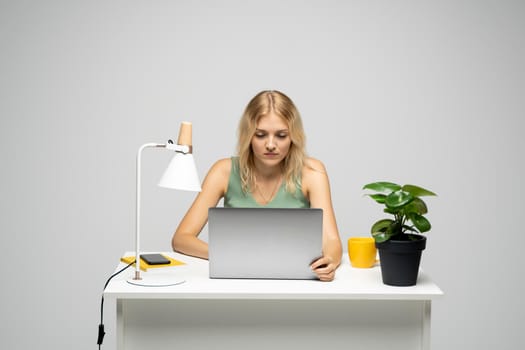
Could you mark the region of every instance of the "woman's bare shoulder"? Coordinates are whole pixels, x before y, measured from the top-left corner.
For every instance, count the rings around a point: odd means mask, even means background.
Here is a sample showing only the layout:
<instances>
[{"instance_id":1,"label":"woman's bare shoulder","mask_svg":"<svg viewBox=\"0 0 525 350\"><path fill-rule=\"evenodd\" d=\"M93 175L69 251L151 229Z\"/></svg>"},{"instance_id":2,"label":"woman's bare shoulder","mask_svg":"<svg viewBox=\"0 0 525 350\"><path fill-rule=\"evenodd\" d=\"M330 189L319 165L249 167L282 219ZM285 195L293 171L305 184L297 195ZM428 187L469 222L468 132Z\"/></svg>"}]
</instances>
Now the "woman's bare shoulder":
<instances>
[{"instance_id":1,"label":"woman's bare shoulder","mask_svg":"<svg viewBox=\"0 0 525 350\"><path fill-rule=\"evenodd\" d=\"M305 164L303 168L303 174L306 175L315 173L319 173L326 174L326 169L322 161L319 160L314 158L309 157L305 159Z\"/></svg>"},{"instance_id":2,"label":"woman's bare shoulder","mask_svg":"<svg viewBox=\"0 0 525 350\"><path fill-rule=\"evenodd\" d=\"M213 174L225 176L229 176L230 171L232 162L231 158L224 158L216 161L212 166L209 171L209 174Z\"/></svg>"},{"instance_id":3,"label":"woman's bare shoulder","mask_svg":"<svg viewBox=\"0 0 525 350\"><path fill-rule=\"evenodd\" d=\"M320 160L313 158L307 158L304 165L302 175L302 186L304 192L312 202L312 195L314 192L318 194L321 189L327 188L328 184L328 177L325 166Z\"/></svg>"},{"instance_id":4,"label":"woman's bare shoulder","mask_svg":"<svg viewBox=\"0 0 525 350\"><path fill-rule=\"evenodd\" d=\"M231 167L232 159L230 158L223 158L218 160L214 163L213 167L216 167L222 169L228 169L228 171Z\"/></svg>"},{"instance_id":5,"label":"woman's bare shoulder","mask_svg":"<svg viewBox=\"0 0 525 350\"><path fill-rule=\"evenodd\" d=\"M203 192L208 193L218 191L220 191L219 196L226 192L231 166L231 159L226 158L218 160L212 165L207 174L203 183Z\"/></svg>"}]
</instances>

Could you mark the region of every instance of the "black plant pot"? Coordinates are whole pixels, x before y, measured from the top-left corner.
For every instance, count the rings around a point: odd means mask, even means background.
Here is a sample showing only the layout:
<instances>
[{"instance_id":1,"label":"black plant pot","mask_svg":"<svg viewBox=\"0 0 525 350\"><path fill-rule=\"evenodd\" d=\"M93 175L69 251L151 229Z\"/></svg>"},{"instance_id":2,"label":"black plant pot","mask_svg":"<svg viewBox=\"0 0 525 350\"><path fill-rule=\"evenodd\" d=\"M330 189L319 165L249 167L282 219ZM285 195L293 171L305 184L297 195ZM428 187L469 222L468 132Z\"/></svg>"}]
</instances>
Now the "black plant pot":
<instances>
[{"instance_id":1,"label":"black plant pot","mask_svg":"<svg viewBox=\"0 0 525 350\"><path fill-rule=\"evenodd\" d=\"M388 241L375 244L379 252L381 270L383 283L387 285L398 286L412 286L416 284L417 280L422 251L426 248L426 237L418 235L409 235L416 240L396 240L392 239Z\"/></svg>"}]
</instances>

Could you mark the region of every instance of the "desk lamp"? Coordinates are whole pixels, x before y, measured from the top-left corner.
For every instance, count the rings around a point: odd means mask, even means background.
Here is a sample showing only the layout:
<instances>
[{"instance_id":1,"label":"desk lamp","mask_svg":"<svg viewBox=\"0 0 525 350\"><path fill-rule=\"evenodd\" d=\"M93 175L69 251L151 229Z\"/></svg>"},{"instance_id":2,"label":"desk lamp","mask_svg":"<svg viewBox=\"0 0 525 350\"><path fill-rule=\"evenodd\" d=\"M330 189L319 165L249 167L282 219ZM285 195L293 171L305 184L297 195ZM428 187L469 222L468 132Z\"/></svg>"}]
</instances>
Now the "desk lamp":
<instances>
[{"instance_id":1,"label":"desk lamp","mask_svg":"<svg viewBox=\"0 0 525 350\"><path fill-rule=\"evenodd\" d=\"M149 276L144 279L141 278L140 263L140 217L141 173L141 161L142 153L145 148L164 148L176 152L160 180L158 185L162 187L181 190L194 191L201 191L200 183L192 153L192 124L188 122L182 122L180 128L177 144L169 139L166 144L148 143L143 145L139 148L137 156L136 179L136 231L135 272L134 277L127 281L131 284L145 286L166 286L179 284L184 282L184 280L169 276Z\"/></svg>"}]
</instances>

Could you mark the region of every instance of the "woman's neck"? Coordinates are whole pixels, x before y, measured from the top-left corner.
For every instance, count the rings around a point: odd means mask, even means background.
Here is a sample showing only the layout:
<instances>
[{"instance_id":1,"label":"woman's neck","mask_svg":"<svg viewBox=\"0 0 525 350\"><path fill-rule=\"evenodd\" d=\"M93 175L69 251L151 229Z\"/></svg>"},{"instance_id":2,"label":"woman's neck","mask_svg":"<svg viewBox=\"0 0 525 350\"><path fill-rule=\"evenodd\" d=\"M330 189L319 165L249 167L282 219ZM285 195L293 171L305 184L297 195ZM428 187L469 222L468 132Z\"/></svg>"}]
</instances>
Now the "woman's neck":
<instances>
[{"instance_id":1,"label":"woman's neck","mask_svg":"<svg viewBox=\"0 0 525 350\"><path fill-rule=\"evenodd\" d=\"M272 167L267 166L260 164L255 164L255 166L254 173L257 179L262 180L269 180L281 177L282 175L282 170L280 164Z\"/></svg>"}]
</instances>

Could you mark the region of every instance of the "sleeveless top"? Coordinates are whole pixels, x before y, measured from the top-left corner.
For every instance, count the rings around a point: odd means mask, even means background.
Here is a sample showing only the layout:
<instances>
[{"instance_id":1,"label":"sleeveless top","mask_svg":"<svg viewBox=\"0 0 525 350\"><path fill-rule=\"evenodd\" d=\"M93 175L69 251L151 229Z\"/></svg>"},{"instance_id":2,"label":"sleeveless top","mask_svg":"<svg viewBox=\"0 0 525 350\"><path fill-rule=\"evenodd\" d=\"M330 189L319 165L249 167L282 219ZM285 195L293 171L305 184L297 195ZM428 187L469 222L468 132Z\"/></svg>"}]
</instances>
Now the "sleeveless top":
<instances>
[{"instance_id":1,"label":"sleeveless top","mask_svg":"<svg viewBox=\"0 0 525 350\"><path fill-rule=\"evenodd\" d=\"M232 162L227 191L224 197L224 207L250 207L273 208L310 208L310 201L303 195L300 180L296 185L296 190L294 194L286 191L286 187L284 182L282 183L274 197L271 201L264 205L257 202L250 192L243 193L239 171L239 161L238 157L231 157Z\"/></svg>"}]
</instances>

